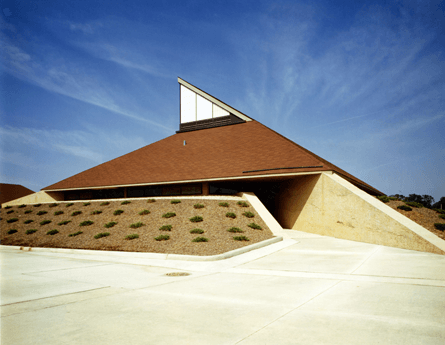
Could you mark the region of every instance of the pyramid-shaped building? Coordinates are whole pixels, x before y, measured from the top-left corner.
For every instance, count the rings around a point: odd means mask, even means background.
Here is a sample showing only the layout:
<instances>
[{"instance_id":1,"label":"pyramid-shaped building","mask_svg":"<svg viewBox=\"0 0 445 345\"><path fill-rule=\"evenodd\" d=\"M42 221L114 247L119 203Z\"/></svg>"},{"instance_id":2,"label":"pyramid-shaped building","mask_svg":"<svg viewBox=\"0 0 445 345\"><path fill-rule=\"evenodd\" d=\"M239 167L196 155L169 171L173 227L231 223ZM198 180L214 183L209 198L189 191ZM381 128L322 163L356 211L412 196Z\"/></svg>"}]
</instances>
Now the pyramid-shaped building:
<instances>
[{"instance_id":1,"label":"pyramid-shaped building","mask_svg":"<svg viewBox=\"0 0 445 345\"><path fill-rule=\"evenodd\" d=\"M325 172L338 174L360 188L371 194L382 194L374 188L260 123L183 80L178 78L180 86L180 129L174 135L102 164L44 188L48 192L63 192L65 200L90 199L118 197L135 197L173 195L220 194L232 194L242 191L256 191L265 189L265 184L293 179L298 176Z\"/></svg>"},{"instance_id":2,"label":"pyramid-shaped building","mask_svg":"<svg viewBox=\"0 0 445 345\"><path fill-rule=\"evenodd\" d=\"M409 228L407 236L407 227L390 208L382 209L383 204L374 197L382 193L366 183L200 89L178 77L180 93L179 130L171 136L77 174L47 187L30 198L19 202L44 202L143 197L171 196L230 195L249 192L254 193L280 226L289 229L296 229L343 238L434 252L436 247L420 233Z\"/></svg>"}]
</instances>

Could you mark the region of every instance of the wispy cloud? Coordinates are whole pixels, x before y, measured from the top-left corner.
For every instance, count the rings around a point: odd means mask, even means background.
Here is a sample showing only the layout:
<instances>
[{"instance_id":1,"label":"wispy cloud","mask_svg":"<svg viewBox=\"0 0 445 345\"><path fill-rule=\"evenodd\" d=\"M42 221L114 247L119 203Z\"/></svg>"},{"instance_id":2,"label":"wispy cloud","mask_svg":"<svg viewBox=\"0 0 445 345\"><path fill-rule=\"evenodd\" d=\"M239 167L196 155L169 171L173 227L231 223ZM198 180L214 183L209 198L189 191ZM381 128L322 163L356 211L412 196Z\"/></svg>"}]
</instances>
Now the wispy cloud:
<instances>
[{"instance_id":1,"label":"wispy cloud","mask_svg":"<svg viewBox=\"0 0 445 345\"><path fill-rule=\"evenodd\" d=\"M7 36L2 34L0 37L0 45L2 52L1 66L9 73L21 79L39 86L47 90L54 92L88 103L113 112L131 119L150 125L171 133L174 129L167 126L160 122L153 120L156 116L144 117L117 104L114 95L110 93L110 89L106 89L100 84L100 75L94 75L94 71L88 71L82 66L66 60L49 46L48 51L44 58L31 55L23 49L11 42ZM147 114L145 109L142 113Z\"/></svg>"},{"instance_id":2,"label":"wispy cloud","mask_svg":"<svg viewBox=\"0 0 445 345\"><path fill-rule=\"evenodd\" d=\"M136 137L129 138L114 132L106 132L97 128L92 131L70 131L52 130L29 128L19 128L7 126L9 127L0 127L0 134L3 150L7 148L15 151L14 147L19 148L20 155L14 161L11 161L13 155L3 152L2 157L8 156L8 162L20 165L32 158L32 155L23 159L23 152L30 152L30 148L37 147L50 152L56 152L88 160L96 164L103 163L106 159L115 158L109 156L110 150L114 155L127 153L130 150L144 146L146 143L142 138Z\"/></svg>"},{"instance_id":3,"label":"wispy cloud","mask_svg":"<svg viewBox=\"0 0 445 345\"><path fill-rule=\"evenodd\" d=\"M80 31L84 33L85 34L92 34L93 32L93 27L91 24L87 23L86 24L78 23L68 22L69 27L71 31Z\"/></svg>"},{"instance_id":4,"label":"wispy cloud","mask_svg":"<svg viewBox=\"0 0 445 345\"><path fill-rule=\"evenodd\" d=\"M15 145L23 147L31 147L36 146L51 151L56 151L62 153L66 153L78 157L87 159L97 163L103 162L103 156L99 153L92 150L86 143L90 143L93 135L85 132L79 131L68 132L56 130L46 130L26 128L0 127L0 134L2 138L3 145L7 144L12 146ZM23 159L18 159L20 163Z\"/></svg>"},{"instance_id":5,"label":"wispy cloud","mask_svg":"<svg viewBox=\"0 0 445 345\"><path fill-rule=\"evenodd\" d=\"M245 65L245 101L254 112L253 117L288 127L291 123L296 121L306 130L356 119L364 120L369 116L364 114L390 116L403 109L404 116L413 116L413 108L407 115L406 106L414 98L425 97L432 84L436 90L444 88L443 78L445 69L444 61L440 61L434 54L427 54L426 49L435 36L421 29L407 26L404 18L388 20L386 11L373 7L368 12L360 13L350 28L339 32L328 42L319 45L319 36L311 36L311 32L317 31L322 23L311 18L302 20L292 28L292 35L288 34L290 24L281 18L267 17L267 23L274 28L273 35L263 38L259 23L253 23L251 31L240 33L234 30L232 44L236 46L239 57L250 56ZM438 98L430 94L426 97L432 101L426 111L434 113L440 109L434 99ZM263 50L258 42L268 41L272 49ZM307 26L313 30L306 30Z\"/></svg>"}]
</instances>

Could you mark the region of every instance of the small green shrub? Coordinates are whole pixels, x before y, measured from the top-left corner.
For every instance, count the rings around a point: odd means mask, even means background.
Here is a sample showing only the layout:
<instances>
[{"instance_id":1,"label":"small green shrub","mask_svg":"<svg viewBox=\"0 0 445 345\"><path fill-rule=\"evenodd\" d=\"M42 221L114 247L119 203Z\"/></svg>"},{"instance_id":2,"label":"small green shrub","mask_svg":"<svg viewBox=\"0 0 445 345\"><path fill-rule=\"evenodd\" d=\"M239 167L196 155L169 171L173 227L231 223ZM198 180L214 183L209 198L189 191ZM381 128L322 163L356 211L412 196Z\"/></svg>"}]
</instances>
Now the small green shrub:
<instances>
[{"instance_id":1,"label":"small green shrub","mask_svg":"<svg viewBox=\"0 0 445 345\"><path fill-rule=\"evenodd\" d=\"M7 220L7 223L13 223L19 220L17 219L19 218L11 218Z\"/></svg>"},{"instance_id":2,"label":"small green shrub","mask_svg":"<svg viewBox=\"0 0 445 345\"><path fill-rule=\"evenodd\" d=\"M94 222L90 220L87 220L82 222L78 225L81 226L88 226L93 224Z\"/></svg>"},{"instance_id":3,"label":"small green shrub","mask_svg":"<svg viewBox=\"0 0 445 345\"><path fill-rule=\"evenodd\" d=\"M47 214L49 212L45 211L42 211L44 210L40 211L36 214L40 216L41 215Z\"/></svg>"},{"instance_id":4,"label":"small green shrub","mask_svg":"<svg viewBox=\"0 0 445 345\"><path fill-rule=\"evenodd\" d=\"M27 210L23 213L27 214L32 213L32 210Z\"/></svg>"},{"instance_id":5,"label":"small green shrub","mask_svg":"<svg viewBox=\"0 0 445 345\"><path fill-rule=\"evenodd\" d=\"M418 208L423 208L424 206L420 203L411 201L408 201L404 203L406 204L413 207Z\"/></svg>"},{"instance_id":6,"label":"small green shrub","mask_svg":"<svg viewBox=\"0 0 445 345\"><path fill-rule=\"evenodd\" d=\"M250 241L250 239L245 236L234 236L233 239L237 241Z\"/></svg>"},{"instance_id":7,"label":"small green shrub","mask_svg":"<svg viewBox=\"0 0 445 345\"><path fill-rule=\"evenodd\" d=\"M22 204L18 206L18 208L22 208L26 207L26 204Z\"/></svg>"},{"instance_id":8,"label":"small green shrub","mask_svg":"<svg viewBox=\"0 0 445 345\"><path fill-rule=\"evenodd\" d=\"M138 228L143 226L145 225L141 222L136 222L138 223L134 223L130 225L130 228Z\"/></svg>"},{"instance_id":9,"label":"small green shrub","mask_svg":"<svg viewBox=\"0 0 445 345\"><path fill-rule=\"evenodd\" d=\"M243 233L244 231L239 228L235 227L233 227L227 230L228 232L237 233Z\"/></svg>"},{"instance_id":10,"label":"small green shrub","mask_svg":"<svg viewBox=\"0 0 445 345\"><path fill-rule=\"evenodd\" d=\"M25 220L24 223L24 224L28 224L34 221L30 219L29 220Z\"/></svg>"},{"instance_id":11,"label":"small green shrub","mask_svg":"<svg viewBox=\"0 0 445 345\"><path fill-rule=\"evenodd\" d=\"M141 211L140 210L139 215L145 215L150 214L150 211L146 209L145 209Z\"/></svg>"},{"instance_id":12,"label":"small green shrub","mask_svg":"<svg viewBox=\"0 0 445 345\"><path fill-rule=\"evenodd\" d=\"M10 211L5 212L8 214L14 213L14 210L10 210Z\"/></svg>"},{"instance_id":13,"label":"small green shrub","mask_svg":"<svg viewBox=\"0 0 445 345\"><path fill-rule=\"evenodd\" d=\"M81 214L83 212L81 211L75 211L70 215L72 216L76 216Z\"/></svg>"},{"instance_id":14,"label":"small green shrub","mask_svg":"<svg viewBox=\"0 0 445 345\"><path fill-rule=\"evenodd\" d=\"M434 225L437 230L439 230L444 231L445 229L445 223L435 223Z\"/></svg>"},{"instance_id":15,"label":"small green shrub","mask_svg":"<svg viewBox=\"0 0 445 345\"><path fill-rule=\"evenodd\" d=\"M7 232L9 234L13 234L19 231L16 229L11 229Z\"/></svg>"},{"instance_id":16,"label":"small green shrub","mask_svg":"<svg viewBox=\"0 0 445 345\"><path fill-rule=\"evenodd\" d=\"M74 237L79 235L83 233L82 231L77 231L79 232L72 233L67 236L71 237Z\"/></svg>"},{"instance_id":17,"label":"small green shrub","mask_svg":"<svg viewBox=\"0 0 445 345\"><path fill-rule=\"evenodd\" d=\"M64 213L63 211L58 211L54 212L54 214L55 216L60 215Z\"/></svg>"},{"instance_id":18,"label":"small green shrub","mask_svg":"<svg viewBox=\"0 0 445 345\"><path fill-rule=\"evenodd\" d=\"M176 213L172 212L170 212L163 214L162 217L165 218L170 218L176 216Z\"/></svg>"},{"instance_id":19,"label":"small green shrub","mask_svg":"<svg viewBox=\"0 0 445 345\"><path fill-rule=\"evenodd\" d=\"M40 224L41 226L51 223L51 220L44 220L40 222Z\"/></svg>"},{"instance_id":20,"label":"small green shrub","mask_svg":"<svg viewBox=\"0 0 445 345\"><path fill-rule=\"evenodd\" d=\"M389 200L391 200L395 201L400 200L396 197L389 197Z\"/></svg>"},{"instance_id":21,"label":"small green shrub","mask_svg":"<svg viewBox=\"0 0 445 345\"><path fill-rule=\"evenodd\" d=\"M148 198L147 203L153 203L157 201L154 199L149 199Z\"/></svg>"},{"instance_id":22,"label":"small green shrub","mask_svg":"<svg viewBox=\"0 0 445 345\"><path fill-rule=\"evenodd\" d=\"M11 206L6 206L5 209L9 209L13 207Z\"/></svg>"},{"instance_id":23,"label":"small green shrub","mask_svg":"<svg viewBox=\"0 0 445 345\"><path fill-rule=\"evenodd\" d=\"M196 237L196 238L191 241L193 242L208 242L208 239L204 237Z\"/></svg>"},{"instance_id":24,"label":"small green shrub","mask_svg":"<svg viewBox=\"0 0 445 345\"><path fill-rule=\"evenodd\" d=\"M407 211L412 211L412 208L408 206L404 205L401 205L396 208Z\"/></svg>"},{"instance_id":25,"label":"small green shrub","mask_svg":"<svg viewBox=\"0 0 445 345\"><path fill-rule=\"evenodd\" d=\"M166 231L171 231L172 227L172 225L164 225L160 227L159 230Z\"/></svg>"},{"instance_id":26,"label":"small green shrub","mask_svg":"<svg viewBox=\"0 0 445 345\"><path fill-rule=\"evenodd\" d=\"M382 196L377 196L378 199L383 202L386 203L390 201L390 198L389 197L385 195L380 195Z\"/></svg>"},{"instance_id":27,"label":"small green shrub","mask_svg":"<svg viewBox=\"0 0 445 345\"><path fill-rule=\"evenodd\" d=\"M94 236L95 239L97 239L108 236L111 234L109 232L105 232L103 233L99 233Z\"/></svg>"},{"instance_id":28,"label":"small green shrub","mask_svg":"<svg viewBox=\"0 0 445 345\"><path fill-rule=\"evenodd\" d=\"M92 215L97 215L102 213L102 211L100 210L94 210L96 211L92 211L91 214Z\"/></svg>"},{"instance_id":29,"label":"small green shrub","mask_svg":"<svg viewBox=\"0 0 445 345\"><path fill-rule=\"evenodd\" d=\"M445 210L434 208L436 209L432 209L435 211L441 214L445 214Z\"/></svg>"},{"instance_id":30,"label":"small green shrub","mask_svg":"<svg viewBox=\"0 0 445 345\"><path fill-rule=\"evenodd\" d=\"M54 235L60 232L56 229L54 229L49 231L45 234L50 235Z\"/></svg>"},{"instance_id":31,"label":"small green shrub","mask_svg":"<svg viewBox=\"0 0 445 345\"><path fill-rule=\"evenodd\" d=\"M87 203L83 203L83 206L88 206L92 203L89 202L85 202Z\"/></svg>"},{"instance_id":32,"label":"small green shrub","mask_svg":"<svg viewBox=\"0 0 445 345\"><path fill-rule=\"evenodd\" d=\"M126 205L131 203L132 202L128 200L124 200L126 201L121 202L121 205Z\"/></svg>"},{"instance_id":33,"label":"small green shrub","mask_svg":"<svg viewBox=\"0 0 445 345\"><path fill-rule=\"evenodd\" d=\"M226 202L220 202L218 205L222 207L229 207L229 204Z\"/></svg>"},{"instance_id":34,"label":"small green shrub","mask_svg":"<svg viewBox=\"0 0 445 345\"><path fill-rule=\"evenodd\" d=\"M444 219L445 219L445 214L441 214L440 213L439 218Z\"/></svg>"},{"instance_id":35,"label":"small green shrub","mask_svg":"<svg viewBox=\"0 0 445 345\"><path fill-rule=\"evenodd\" d=\"M113 212L113 215L119 215L123 213L124 211L120 209L116 210Z\"/></svg>"},{"instance_id":36,"label":"small green shrub","mask_svg":"<svg viewBox=\"0 0 445 345\"><path fill-rule=\"evenodd\" d=\"M243 215L248 218L253 218L255 216L254 213L250 212L244 212Z\"/></svg>"},{"instance_id":37,"label":"small green shrub","mask_svg":"<svg viewBox=\"0 0 445 345\"><path fill-rule=\"evenodd\" d=\"M242 201L238 201L237 204L238 205L241 207L249 207L249 206L246 202Z\"/></svg>"},{"instance_id":38,"label":"small green shrub","mask_svg":"<svg viewBox=\"0 0 445 345\"><path fill-rule=\"evenodd\" d=\"M102 206L106 206L110 204L109 202L103 202L99 205Z\"/></svg>"},{"instance_id":39,"label":"small green shrub","mask_svg":"<svg viewBox=\"0 0 445 345\"><path fill-rule=\"evenodd\" d=\"M127 235L125 238L125 239L130 240L134 239L139 238L139 235L137 234L129 234L131 235Z\"/></svg>"},{"instance_id":40,"label":"small green shrub","mask_svg":"<svg viewBox=\"0 0 445 345\"><path fill-rule=\"evenodd\" d=\"M71 220L68 220L64 221L58 223L59 226L64 225L65 225L71 222Z\"/></svg>"},{"instance_id":41,"label":"small green shrub","mask_svg":"<svg viewBox=\"0 0 445 345\"><path fill-rule=\"evenodd\" d=\"M196 209L200 209L206 207L202 204L195 204L194 207Z\"/></svg>"},{"instance_id":42,"label":"small green shrub","mask_svg":"<svg viewBox=\"0 0 445 345\"><path fill-rule=\"evenodd\" d=\"M116 222L108 222L110 223L106 223L104 226L104 227L109 228L110 228L116 225L118 223Z\"/></svg>"},{"instance_id":43,"label":"small green shrub","mask_svg":"<svg viewBox=\"0 0 445 345\"><path fill-rule=\"evenodd\" d=\"M171 202L169 203L173 204L177 204L181 203L181 200L171 200Z\"/></svg>"},{"instance_id":44,"label":"small green shrub","mask_svg":"<svg viewBox=\"0 0 445 345\"><path fill-rule=\"evenodd\" d=\"M154 238L156 239L154 240L158 241L169 240L170 236L168 235L160 235Z\"/></svg>"},{"instance_id":45,"label":"small green shrub","mask_svg":"<svg viewBox=\"0 0 445 345\"><path fill-rule=\"evenodd\" d=\"M253 223L251 223L247 225L249 226L249 227L254 229L261 230L262 230L262 227L257 224Z\"/></svg>"},{"instance_id":46,"label":"small green shrub","mask_svg":"<svg viewBox=\"0 0 445 345\"><path fill-rule=\"evenodd\" d=\"M39 203L32 206L36 207L39 207L43 204Z\"/></svg>"},{"instance_id":47,"label":"small green shrub","mask_svg":"<svg viewBox=\"0 0 445 345\"><path fill-rule=\"evenodd\" d=\"M191 232L189 233L194 234L200 234L204 233L204 230L196 228L189 231Z\"/></svg>"},{"instance_id":48,"label":"small green shrub","mask_svg":"<svg viewBox=\"0 0 445 345\"><path fill-rule=\"evenodd\" d=\"M67 202L66 207L69 207L75 204L73 203L68 203Z\"/></svg>"},{"instance_id":49,"label":"small green shrub","mask_svg":"<svg viewBox=\"0 0 445 345\"><path fill-rule=\"evenodd\" d=\"M37 229L29 229L28 231L27 229L25 233L28 235L32 234L38 231Z\"/></svg>"},{"instance_id":50,"label":"small green shrub","mask_svg":"<svg viewBox=\"0 0 445 345\"><path fill-rule=\"evenodd\" d=\"M59 205L58 203L53 203L49 205L50 208L55 207Z\"/></svg>"},{"instance_id":51,"label":"small green shrub","mask_svg":"<svg viewBox=\"0 0 445 345\"><path fill-rule=\"evenodd\" d=\"M203 221L203 217L199 216L195 216L189 219L191 222L195 222L194 223Z\"/></svg>"},{"instance_id":52,"label":"small green shrub","mask_svg":"<svg viewBox=\"0 0 445 345\"><path fill-rule=\"evenodd\" d=\"M225 216L229 218L235 219L236 218L236 214L231 212L227 212Z\"/></svg>"}]
</instances>

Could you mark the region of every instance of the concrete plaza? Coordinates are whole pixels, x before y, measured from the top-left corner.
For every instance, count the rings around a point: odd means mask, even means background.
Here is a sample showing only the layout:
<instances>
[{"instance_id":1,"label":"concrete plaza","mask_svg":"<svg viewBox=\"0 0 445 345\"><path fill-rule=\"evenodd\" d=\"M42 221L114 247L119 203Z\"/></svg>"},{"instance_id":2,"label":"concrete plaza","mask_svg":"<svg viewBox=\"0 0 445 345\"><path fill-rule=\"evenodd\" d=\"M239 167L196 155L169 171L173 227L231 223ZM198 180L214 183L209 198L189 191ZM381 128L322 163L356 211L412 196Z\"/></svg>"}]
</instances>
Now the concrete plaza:
<instances>
[{"instance_id":1,"label":"concrete plaza","mask_svg":"<svg viewBox=\"0 0 445 345\"><path fill-rule=\"evenodd\" d=\"M79 251L64 254L38 250L26 251L1 246L1 344L220 344L445 344L445 256L343 240L291 230L283 230L284 241L225 260L215 261L197 261L165 260L156 255L116 254L105 252L83 254ZM186 276L169 276L165 274L177 272L190 273Z\"/></svg>"}]
</instances>

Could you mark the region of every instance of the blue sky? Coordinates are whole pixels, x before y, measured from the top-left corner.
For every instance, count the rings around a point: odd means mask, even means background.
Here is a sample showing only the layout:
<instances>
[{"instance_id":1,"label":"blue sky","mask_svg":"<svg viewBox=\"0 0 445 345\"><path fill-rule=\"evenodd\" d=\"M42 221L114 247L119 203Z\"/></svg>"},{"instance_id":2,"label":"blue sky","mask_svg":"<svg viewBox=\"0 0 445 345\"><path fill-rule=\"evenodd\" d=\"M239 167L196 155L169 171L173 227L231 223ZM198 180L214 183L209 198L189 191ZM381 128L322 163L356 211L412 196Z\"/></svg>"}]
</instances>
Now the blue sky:
<instances>
[{"instance_id":1,"label":"blue sky","mask_svg":"<svg viewBox=\"0 0 445 345\"><path fill-rule=\"evenodd\" d=\"M171 135L179 128L179 100L177 76L184 79L361 179L387 194L429 194L437 200L445 194L445 5L444 1L371 1L131 1L5 1L1 4L0 63L0 182L21 184L35 191L82 171Z\"/></svg>"}]
</instances>

